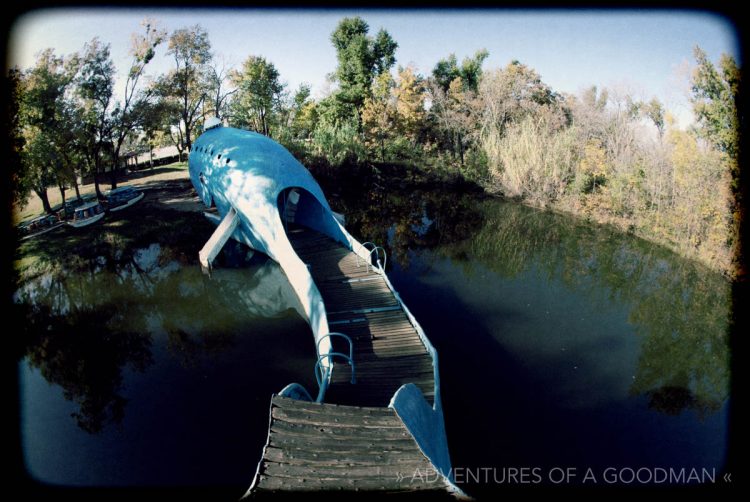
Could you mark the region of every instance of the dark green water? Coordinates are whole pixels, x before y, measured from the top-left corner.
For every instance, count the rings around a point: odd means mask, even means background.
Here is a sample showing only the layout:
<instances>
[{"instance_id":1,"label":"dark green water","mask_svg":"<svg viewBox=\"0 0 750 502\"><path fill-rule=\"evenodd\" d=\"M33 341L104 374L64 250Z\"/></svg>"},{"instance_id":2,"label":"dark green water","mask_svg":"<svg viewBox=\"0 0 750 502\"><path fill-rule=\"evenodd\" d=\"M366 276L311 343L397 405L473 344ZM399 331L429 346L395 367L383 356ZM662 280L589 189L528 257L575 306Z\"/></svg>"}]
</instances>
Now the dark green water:
<instances>
[{"instance_id":1,"label":"dark green water","mask_svg":"<svg viewBox=\"0 0 750 502\"><path fill-rule=\"evenodd\" d=\"M279 266L259 255L240 268L217 270L209 280L197 267L180 267L177 262L165 260L158 245L143 250L132 263L90 271L42 277L15 294L26 310L26 354L19 366L22 447L27 471L35 480L55 485L94 486L141 486L228 485L236 487L237 498L249 485L266 438L270 395L294 380L312 389L314 344L307 325L297 313L298 304Z\"/></svg>"},{"instance_id":2,"label":"dark green water","mask_svg":"<svg viewBox=\"0 0 750 502\"><path fill-rule=\"evenodd\" d=\"M333 206L347 215L347 227L358 238L387 244L390 278L438 350L446 424L453 465L461 469L493 469L494 477L461 485L477 495L506 488L510 481L499 482L508 468L577 469L579 479L589 467L603 485L602 472L608 468L696 468L721 470L727 453L729 388L728 322L731 286L719 275L640 239L514 204L435 190L376 189L333 195ZM62 281L41 281L18 296L23 305L34 305L27 331L27 351L20 364L22 439L28 471L44 482L79 485L218 484L245 486L250 482L265 438L269 394L296 380L312 390L313 342L308 330L296 312L292 293L275 264L257 257L243 267L223 270L209 281L194 267L161 264L151 269L69 275Z\"/></svg>"},{"instance_id":3,"label":"dark green water","mask_svg":"<svg viewBox=\"0 0 750 502\"><path fill-rule=\"evenodd\" d=\"M606 484L603 476L617 470L627 482L630 469L644 468L642 480L655 468L703 469L720 474L727 454L729 386L728 322L731 287L720 275L645 241L568 218L509 203L495 201L475 202L467 197L435 197L436 192L419 192L377 200L354 225L366 236L378 230L369 228L378 209L400 208L395 225L379 237L389 244L392 280L438 350L448 437L454 466L463 470L467 490L477 495L523 482L508 480L508 468L540 468L530 484L544 483L556 469L573 469L572 483L580 483L588 468L597 478L587 484Z\"/></svg>"}]
</instances>

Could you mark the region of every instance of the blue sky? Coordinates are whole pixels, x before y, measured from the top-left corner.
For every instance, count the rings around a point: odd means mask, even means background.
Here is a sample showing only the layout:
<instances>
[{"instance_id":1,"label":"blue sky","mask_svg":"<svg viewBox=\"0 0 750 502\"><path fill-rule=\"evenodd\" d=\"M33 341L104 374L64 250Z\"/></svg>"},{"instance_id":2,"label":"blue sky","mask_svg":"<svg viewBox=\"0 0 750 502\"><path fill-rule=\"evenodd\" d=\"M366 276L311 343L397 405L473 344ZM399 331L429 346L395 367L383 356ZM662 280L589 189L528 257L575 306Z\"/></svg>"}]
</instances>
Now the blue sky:
<instances>
[{"instance_id":1,"label":"blue sky","mask_svg":"<svg viewBox=\"0 0 750 502\"><path fill-rule=\"evenodd\" d=\"M367 21L372 34L384 27L398 43L397 64L414 64L421 73L428 74L439 59L453 52L461 59L484 47L490 52L484 69L503 66L514 59L533 67L554 90L573 93L592 85L623 89L645 99L656 95L685 122L687 69L692 60L692 48L699 44L715 62L722 53L729 53L739 60L739 41L731 23L720 17L693 11L641 11L449 10L248 10L140 9L81 10L66 9L38 11L19 19L10 33L10 63L25 67L32 66L36 52L52 46L59 55L77 51L94 36L112 44L112 55L118 70L124 72L129 62L128 51L130 34L140 29L139 22L146 17L156 18L169 30L200 23L207 30L215 52L237 67L249 55L262 55L274 63L291 89L306 81L313 85L313 96L325 93L325 76L334 70L337 61L329 37L339 20L346 16L359 15ZM154 73L169 70L171 62L162 49L148 72Z\"/></svg>"}]
</instances>

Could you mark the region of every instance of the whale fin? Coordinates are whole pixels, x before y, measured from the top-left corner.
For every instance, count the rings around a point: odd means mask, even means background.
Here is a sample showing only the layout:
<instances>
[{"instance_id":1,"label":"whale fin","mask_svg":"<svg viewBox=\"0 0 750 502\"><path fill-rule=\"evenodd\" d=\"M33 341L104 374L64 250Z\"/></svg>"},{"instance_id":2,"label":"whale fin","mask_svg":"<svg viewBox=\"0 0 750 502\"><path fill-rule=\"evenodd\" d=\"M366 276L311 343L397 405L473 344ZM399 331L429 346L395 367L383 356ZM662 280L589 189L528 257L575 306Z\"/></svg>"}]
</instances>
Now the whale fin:
<instances>
[{"instance_id":1,"label":"whale fin","mask_svg":"<svg viewBox=\"0 0 750 502\"><path fill-rule=\"evenodd\" d=\"M203 272L210 274L212 263L220 251L226 243L238 225L239 221L239 215L235 212L234 208L230 208L229 210L207 242L199 252L199 259L201 266Z\"/></svg>"}]
</instances>

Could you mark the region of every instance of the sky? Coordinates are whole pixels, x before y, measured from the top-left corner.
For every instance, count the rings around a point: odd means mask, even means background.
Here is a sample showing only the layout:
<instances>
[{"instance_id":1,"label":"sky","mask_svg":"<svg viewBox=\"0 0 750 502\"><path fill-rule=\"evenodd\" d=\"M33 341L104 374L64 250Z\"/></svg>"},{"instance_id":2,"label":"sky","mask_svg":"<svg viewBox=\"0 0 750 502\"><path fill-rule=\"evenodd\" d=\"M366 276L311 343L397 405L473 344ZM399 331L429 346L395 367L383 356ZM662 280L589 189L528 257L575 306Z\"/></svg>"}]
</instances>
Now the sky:
<instances>
[{"instance_id":1,"label":"sky","mask_svg":"<svg viewBox=\"0 0 750 502\"><path fill-rule=\"evenodd\" d=\"M421 74L428 75L439 60L454 52L460 61L482 47L489 51L484 70L506 66L513 59L534 68L556 92L576 93L593 85L631 93L642 100L658 96L683 124L690 121L687 80L694 46L699 45L715 63L722 53L731 54L741 65L738 35L730 21L715 15L697 11L486 10L345 10L159 9L66 9L32 11L17 20L10 32L9 63L24 68L32 66L38 52L50 46L63 55L78 51L95 36L111 44L113 61L122 76L129 65L130 34L140 30L140 21L147 17L157 19L167 31L199 24L207 30L215 55L237 68L248 55L260 55L273 62L292 91L302 82L311 83L314 97L322 97L329 88L325 78L336 66L335 51L330 42L330 34L343 17L359 15L367 22L373 35L381 28L386 29L399 45L396 53L397 65L414 65ZM162 45L147 73L154 74L168 71L173 63Z\"/></svg>"}]
</instances>

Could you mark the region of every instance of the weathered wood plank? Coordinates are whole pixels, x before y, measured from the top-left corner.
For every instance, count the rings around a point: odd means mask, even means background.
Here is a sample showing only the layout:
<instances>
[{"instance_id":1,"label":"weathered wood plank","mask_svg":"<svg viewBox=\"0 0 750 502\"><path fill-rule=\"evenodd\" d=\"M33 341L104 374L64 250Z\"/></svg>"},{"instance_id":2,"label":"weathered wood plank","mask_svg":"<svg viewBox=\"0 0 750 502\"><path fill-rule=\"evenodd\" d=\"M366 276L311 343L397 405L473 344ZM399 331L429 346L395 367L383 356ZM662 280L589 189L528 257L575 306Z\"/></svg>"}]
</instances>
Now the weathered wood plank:
<instances>
[{"instance_id":1,"label":"weathered wood plank","mask_svg":"<svg viewBox=\"0 0 750 502\"><path fill-rule=\"evenodd\" d=\"M359 415L344 416L324 413L316 413L277 408L272 408L272 418L291 423L303 423L315 426L343 427L354 428L391 428L400 429L404 426L399 419L395 415L391 417L370 417Z\"/></svg>"},{"instance_id":2,"label":"weathered wood plank","mask_svg":"<svg viewBox=\"0 0 750 502\"><path fill-rule=\"evenodd\" d=\"M412 449L395 449L387 451L373 451L358 449L347 449L340 447L325 451L312 451L307 449L293 448L284 448L268 447L263 457L268 461L290 463L288 464L331 466L347 466L358 465L362 466L383 464L400 465L413 465L415 461Z\"/></svg>"},{"instance_id":3,"label":"weathered wood plank","mask_svg":"<svg viewBox=\"0 0 750 502\"><path fill-rule=\"evenodd\" d=\"M323 413L330 414L337 414L373 417L379 416L384 417L389 417L394 416L393 410L380 407L352 406L344 406L333 403L319 403L308 401L303 401L280 396L273 396L272 401L273 405L280 408Z\"/></svg>"},{"instance_id":4,"label":"weathered wood plank","mask_svg":"<svg viewBox=\"0 0 750 502\"><path fill-rule=\"evenodd\" d=\"M360 491L381 491L385 493L390 492L409 491L407 492L446 490L445 482L438 482L430 483L422 482L418 479L413 482L411 477L406 477L399 483L395 475L389 483L379 479L372 480L340 479L291 478L278 476L266 476L262 475L257 490L276 491L316 492L333 490Z\"/></svg>"},{"instance_id":5,"label":"weathered wood plank","mask_svg":"<svg viewBox=\"0 0 750 502\"><path fill-rule=\"evenodd\" d=\"M380 441L386 441L406 439L412 439L406 428L367 428L363 427L356 429L349 427L345 427L304 423L287 422L282 420L276 420L271 423L271 430L282 434L311 435L321 438L328 438L345 440L348 439L368 439Z\"/></svg>"},{"instance_id":6,"label":"weathered wood plank","mask_svg":"<svg viewBox=\"0 0 750 502\"><path fill-rule=\"evenodd\" d=\"M280 476L296 478L305 478L330 479L337 478L362 480L371 479L389 483L399 483L398 479L407 476L410 480L417 469L427 471L431 465L425 460L421 461L416 460L410 464L374 465L358 465L354 463L350 465L332 465L328 466L295 464L276 462L267 462L264 467L263 475L272 476Z\"/></svg>"}]
</instances>

